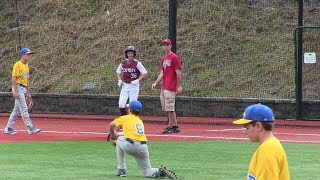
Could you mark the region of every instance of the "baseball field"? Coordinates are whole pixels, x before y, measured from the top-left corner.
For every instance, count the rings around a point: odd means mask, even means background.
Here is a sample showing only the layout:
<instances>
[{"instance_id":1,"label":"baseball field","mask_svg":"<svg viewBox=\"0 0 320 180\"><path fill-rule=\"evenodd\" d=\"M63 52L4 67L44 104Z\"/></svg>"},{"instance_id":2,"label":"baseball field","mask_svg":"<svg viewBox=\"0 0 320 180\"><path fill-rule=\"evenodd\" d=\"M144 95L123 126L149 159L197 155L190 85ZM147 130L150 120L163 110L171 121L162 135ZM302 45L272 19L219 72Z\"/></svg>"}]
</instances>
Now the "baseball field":
<instances>
[{"instance_id":1,"label":"baseball field","mask_svg":"<svg viewBox=\"0 0 320 180\"><path fill-rule=\"evenodd\" d=\"M117 173L116 149L105 141L108 134L108 124L116 117L104 115L98 115L32 114L34 124L41 128L42 132L31 136L27 134L22 119L18 119L15 128L19 134L11 135L0 133L1 179L122 179L114 175ZM232 124L233 119L182 117L178 118L182 132L177 134L162 135L162 131L167 120L163 117L147 117L143 116L149 141L148 143L152 165L156 167L164 165L175 171L180 179L245 179L248 164L258 144L248 142L241 128ZM316 173L320 168L320 135L318 130L320 126L320 121L295 121L277 120L274 134L281 140L287 153L290 169L291 179L320 179L320 175ZM144 179L140 173L135 161L131 156L127 156L127 179ZM0 130L3 131L9 114L2 113L0 119Z\"/></svg>"}]
</instances>

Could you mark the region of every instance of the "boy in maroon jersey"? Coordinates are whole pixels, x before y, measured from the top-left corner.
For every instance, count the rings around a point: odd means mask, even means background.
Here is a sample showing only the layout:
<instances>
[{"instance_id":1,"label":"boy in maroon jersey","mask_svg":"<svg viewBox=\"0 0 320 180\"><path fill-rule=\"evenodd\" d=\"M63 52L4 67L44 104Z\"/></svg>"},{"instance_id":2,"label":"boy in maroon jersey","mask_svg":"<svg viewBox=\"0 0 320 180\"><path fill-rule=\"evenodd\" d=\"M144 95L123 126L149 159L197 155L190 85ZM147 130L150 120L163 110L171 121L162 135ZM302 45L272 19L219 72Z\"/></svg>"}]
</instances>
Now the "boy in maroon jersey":
<instances>
[{"instance_id":1,"label":"boy in maroon jersey","mask_svg":"<svg viewBox=\"0 0 320 180\"><path fill-rule=\"evenodd\" d=\"M140 80L142 80L147 74L146 68L142 65L143 64L136 59L135 60L136 52L134 46L127 46L125 51L125 55L126 59L124 59L118 67L117 70L118 86L122 88L121 89L119 100L119 108L121 116L127 114L126 107L127 101L129 98L129 102L136 101L138 98L139 94Z\"/></svg>"},{"instance_id":2,"label":"boy in maroon jersey","mask_svg":"<svg viewBox=\"0 0 320 180\"><path fill-rule=\"evenodd\" d=\"M175 98L177 94L182 92L181 81L181 63L180 58L176 54L171 51L172 43L170 39L164 39L162 42L162 46L165 53L162 59L162 67L157 79L152 85L152 89L154 90L158 83L162 80L162 87L160 97L162 108L162 110L168 112L168 126L163 132L163 134L172 133L176 133L181 132L177 124L175 109Z\"/></svg>"}]
</instances>

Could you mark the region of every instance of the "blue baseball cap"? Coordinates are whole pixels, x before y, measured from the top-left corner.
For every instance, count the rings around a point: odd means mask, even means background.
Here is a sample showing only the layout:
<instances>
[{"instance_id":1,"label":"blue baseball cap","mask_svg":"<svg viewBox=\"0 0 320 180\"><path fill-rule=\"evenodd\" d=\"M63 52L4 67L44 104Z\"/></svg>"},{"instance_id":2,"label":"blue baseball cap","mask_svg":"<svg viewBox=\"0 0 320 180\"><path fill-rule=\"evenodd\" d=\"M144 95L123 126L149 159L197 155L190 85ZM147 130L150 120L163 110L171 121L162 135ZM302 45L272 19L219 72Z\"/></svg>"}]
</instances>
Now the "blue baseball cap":
<instances>
[{"instance_id":1,"label":"blue baseball cap","mask_svg":"<svg viewBox=\"0 0 320 180\"><path fill-rule=\"evenodd\" d=\"M33 54L33 52L28 48L23 48L20 50L20 54L21 56L27 54Z\"/></svg>"},{"instance_id":2,"label":"blue baseball cap","mask_svg":"<svg viewBox=\"0 0 320 180\"><path fill-rule=\"evenodd\" d=\"M136 100L137 101L134 101L130 102L129 107L131 110L136 111L141 111L142 109L142 103L141 102Z\"/></svg>"},{"instance_id":3,"label":"blue baseball cap","mask_svg":"<svg viewBox=\"0 0 320 180\"><path fill-rule=\"evenodd\" d=\"M259 103L260 104L255 104L247 107L244 112L243 114L243 118L232 122L234 123L232 124L243 125L244 125L254 121L259 122L274 122L275 119L273 111L267 106Z\"/></svg>"}]
</instances>

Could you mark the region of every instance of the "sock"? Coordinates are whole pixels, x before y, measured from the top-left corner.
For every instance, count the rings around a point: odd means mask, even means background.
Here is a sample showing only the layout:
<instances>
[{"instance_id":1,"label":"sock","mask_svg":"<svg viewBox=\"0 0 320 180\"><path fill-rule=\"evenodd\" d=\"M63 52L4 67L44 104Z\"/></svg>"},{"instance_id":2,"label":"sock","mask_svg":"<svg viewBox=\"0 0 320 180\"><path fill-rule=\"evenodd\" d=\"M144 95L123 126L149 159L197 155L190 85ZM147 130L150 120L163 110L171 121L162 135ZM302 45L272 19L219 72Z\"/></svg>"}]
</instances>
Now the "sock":
<instances>
[{"instance_id":1,"label":"sock","mask_svg":"<svg viewBox=\"0 0 320 180\"><path fill-rule=\"evenodd\" d=\"M119 108L121 116L126 115L127 115L127 113L126 108Z\"/></svg>"}]
</instances>

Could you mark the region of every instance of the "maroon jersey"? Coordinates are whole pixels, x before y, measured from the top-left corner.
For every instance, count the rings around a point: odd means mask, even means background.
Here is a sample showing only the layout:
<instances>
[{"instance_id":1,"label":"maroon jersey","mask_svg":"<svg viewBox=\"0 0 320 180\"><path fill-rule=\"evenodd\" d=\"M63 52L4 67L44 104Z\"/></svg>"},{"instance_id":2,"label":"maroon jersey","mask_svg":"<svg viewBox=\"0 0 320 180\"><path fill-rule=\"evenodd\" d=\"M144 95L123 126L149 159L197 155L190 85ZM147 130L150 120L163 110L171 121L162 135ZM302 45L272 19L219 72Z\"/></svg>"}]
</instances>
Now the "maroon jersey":
<instances>
[{"instance_id":1,"label":"maroon jersey","mask_svg":"<svg viewBox=\"0 0 320 180\"><path fill-rule=\"evenodd\" d=\"M122 69L123 74L122 79L123 82L129 83L134 80L138 79L140 75L140 72L137 67L138 61L136 60L125 60L121 63Z\"/></svg>"}]
</instances>

